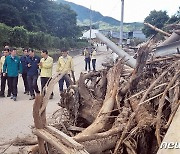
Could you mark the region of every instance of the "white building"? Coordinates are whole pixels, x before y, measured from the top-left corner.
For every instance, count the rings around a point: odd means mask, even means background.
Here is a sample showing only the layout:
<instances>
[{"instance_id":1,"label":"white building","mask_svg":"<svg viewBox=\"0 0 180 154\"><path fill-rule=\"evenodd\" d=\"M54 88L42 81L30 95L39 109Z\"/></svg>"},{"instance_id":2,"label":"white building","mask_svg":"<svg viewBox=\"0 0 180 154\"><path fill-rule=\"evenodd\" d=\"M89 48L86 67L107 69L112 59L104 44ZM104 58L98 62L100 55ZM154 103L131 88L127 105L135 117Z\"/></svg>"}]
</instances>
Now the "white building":
<instances>
[{"instance_id":1,"label":"white building","mask_svg":"<svg viewBox=\"0 0 180 154\"><path fill-rule=\"evenodd\" d=\"M85 32L84 31L82 38L86 39L90 39L90 30L89 30ZM92 29L91 32L91 37L92 39L96 38L96 35L94 34L99 33L99 30L95 29Z\"/></svg>"}]
</instances>

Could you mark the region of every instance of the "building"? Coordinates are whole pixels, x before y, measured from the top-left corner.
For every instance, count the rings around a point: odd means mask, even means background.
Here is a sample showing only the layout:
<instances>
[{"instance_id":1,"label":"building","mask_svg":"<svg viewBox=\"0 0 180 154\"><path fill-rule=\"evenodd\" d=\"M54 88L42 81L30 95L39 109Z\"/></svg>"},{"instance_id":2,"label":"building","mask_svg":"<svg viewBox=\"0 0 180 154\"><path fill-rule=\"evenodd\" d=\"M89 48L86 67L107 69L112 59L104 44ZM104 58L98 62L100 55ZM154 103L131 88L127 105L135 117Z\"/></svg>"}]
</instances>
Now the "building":
<instances>
[{"instance_id":1,"label":"building","mask_svg":"<svg viewBox=\"0 0 180 154\"><path fill-rule=\"evenodd\" d=\"M90 39L90 30L89 30L85 32L84 31L82 38L85 39ZM96 35L94 35L100 31L96 29L92 29L91 32L91 39L95 39L96 37Z\"/></svg>"},{"instance_id":2,"label":"building","mask_svg":"<svg viewBox=\"0 0 180 154\"><path fill-rule=\"evenodd\" d=\"M128 38L133 39L131 38L135 38L145 40L146 38L146 37L141 30L136 30L138 31L134 31L128 32Z\"/></svg>"}]
</instances>

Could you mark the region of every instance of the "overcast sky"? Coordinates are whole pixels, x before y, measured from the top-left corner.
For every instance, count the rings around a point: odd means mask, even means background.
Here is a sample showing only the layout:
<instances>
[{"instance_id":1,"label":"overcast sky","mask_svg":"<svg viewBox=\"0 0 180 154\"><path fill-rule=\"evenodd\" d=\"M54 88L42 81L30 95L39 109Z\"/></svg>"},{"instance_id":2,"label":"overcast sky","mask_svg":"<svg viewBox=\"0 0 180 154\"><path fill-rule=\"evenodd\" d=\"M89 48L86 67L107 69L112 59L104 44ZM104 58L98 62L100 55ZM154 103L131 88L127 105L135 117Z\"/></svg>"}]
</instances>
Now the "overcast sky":
<instances>
[{"instance_id":1,"label":"overcast sky","mask_svg":"<svg viewBox=\"0 0 180 154\"><path fill-rule=\"evenodd\" d=\"M160 10L167 11L168 15L170 15L170 16L176 13L180 5L180 0L124 0L125 5L124 14L124 21L127 22L143 22L145 17L146 17L149 15L150 11L154 10L154 9L158 11ZM91 5L92 10L94 10L98 11L102 14L106 16L110 16L116 19L120 20L121 12L121 0L65 0L90 8Z\"/></svg>"}]
</instances>

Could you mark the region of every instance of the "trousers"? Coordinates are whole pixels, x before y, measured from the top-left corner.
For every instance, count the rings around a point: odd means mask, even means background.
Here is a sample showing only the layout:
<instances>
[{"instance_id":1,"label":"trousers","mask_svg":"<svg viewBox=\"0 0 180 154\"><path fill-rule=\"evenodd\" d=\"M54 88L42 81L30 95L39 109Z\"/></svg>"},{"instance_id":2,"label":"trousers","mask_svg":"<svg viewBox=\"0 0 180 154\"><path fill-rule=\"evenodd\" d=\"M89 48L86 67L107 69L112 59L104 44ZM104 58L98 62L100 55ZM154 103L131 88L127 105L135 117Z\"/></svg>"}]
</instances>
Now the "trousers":
<instances>
[{"instance_id":1,"label":"trousers","mask_svg":"<svg viewBox=\"0 0 180 154\"><path fill-rule=\"evenodd\" d=\"M36 93L40 93L37 83L38 75L34 75L32 76L27 76L28 83L29 87L30 94L31 96L35 96L34 90Z\"/></svg>"},{"instance_id":2,"label":"trousers","mask_svg":"<svg viewBox=\"0 0 180 154\"><path fill-rule=\"evenodd\" d=\"M8 80L10 93L12 93L14 97L17 97L17 87L18 81L18 77L8 77Z\"/></svg>"}]
</instances>

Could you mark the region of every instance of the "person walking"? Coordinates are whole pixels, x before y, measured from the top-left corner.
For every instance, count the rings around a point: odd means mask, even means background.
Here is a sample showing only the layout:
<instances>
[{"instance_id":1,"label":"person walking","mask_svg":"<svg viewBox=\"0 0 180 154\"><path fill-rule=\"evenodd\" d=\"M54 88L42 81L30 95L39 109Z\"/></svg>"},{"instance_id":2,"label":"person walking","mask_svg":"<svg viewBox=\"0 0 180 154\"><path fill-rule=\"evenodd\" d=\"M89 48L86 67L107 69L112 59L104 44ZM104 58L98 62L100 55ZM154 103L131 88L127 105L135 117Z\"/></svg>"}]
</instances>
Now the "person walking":
<instances>
[{"instance_id":1,"label":"person walking","mask_svg":"<svg viewBox=\"0 0 180 154\"><path fill-rule=\"evenodd\" d=\"M38 94L40 93L37 83L39 73L39 69L40 57L36 56L34 51L33 49L29 49L29 55L27 59L27 66L28 68L27 73L27 77L29 88L30 94L31 96L29 100L31 100L35 99L35 95L34 91L35 91L37 95Z\"/></svg>"},{"instance_id":2,"label":"person walking","mask_svg":"<svg viewBox=\"0 0 180 154\"><path fill-rule=\"evenodd\" d=\"M93 71L96 71L96 53L97 53L95 48L93 48L91 56L92 62Z\"/></svg>"},{"instance_id":3,"label":"person walking","mask_svg":"<svg viewBox=\"0 0 180 154\"><path fill-rule=\"evenodd\" d=\"M68 49L64 48L61 50L62 56L60 56L58 60L57 65L56 71L59 73L65 73L63 72L67 73L59 80L59 87L60 95L63 91L64 80L66 83L66 87L68 88L70 85L70 73L72 74L73 80L75 84L74 70L74 66L72 57L68 55Z\"/></svg>"},{"instance_id":4,"label":"person walking","mask_svg":"<svg viewBox=\"0 0 180 154\"><path fill-rule=\"evenodd\" d=\"M46 50L42 50L41 53L42 58L41 58L40 62L39 67L41 71L40 70L41 84L41 89L43 92L43 89L48 81L52 76L53 62L53 58L48 55L48 51L45 49ZM54 94L53 93L52 91L50 98L51 99L52 99Z\"/></svg>"},{"instance_id":5,"label":"person walking","mask_svg":"<svg viewBox=\"0 0 180 154\"><path fill-rule=\"evenodd\" d=\"M22 76L24 84L24 88L25 88L24 94L30 95L29 94L29 87L27 79L27 69L28 71L27 63L28 53L28 49L23 49L23 57L22 55L20 59L22 66Z\"/></svg>"},{"instance_id":6,"label":"person walking","mask_svg":"<svg viewBox=\"0 0 180 154\"><path fill-rule=\"evenodd\" d=\"M8 81L9 85L10 93L12 93L11 100L12 98L15 102L17 98L17 92L18 76L20 74L22 74L22 67L19 57L17 56L16 55L17 50L14 48L13 47L10 51L10 55L6 57L3 67L3 74L4 78L6 76L8 77Z\"/></svg>"},{"instance_id":7,"label":"person walking","mask_svg":"<svg viewBox=\"0 0 180 154\"><path fill-rule=\"evenodd\" d=\"M84 51L85 61L85 71L87 71L87 66L89 69L89 71L91 71L90 62L91 61L90 54L90 53L89 51L86 47Z\"/></svg>"},{"instance_id":8,"label":"person walking","mask_svg":"<svg viewBox=\"0 0 180 154\"><path fill-rule=\"evenodd\" d=\"M9 48L5 48L3 52L3 55L0 60L0 67L1 81L1 86L0 97L5 97L5 91L6 83L7 81L8 88L8 92L7 97L10 97L11 96L11 92L10 92L8 80L7 74L7 72L5 76L3 76L3 67L5 60L5 59L9 54Z\"/></svg>"}]
</instances>

